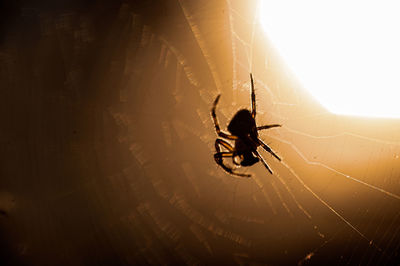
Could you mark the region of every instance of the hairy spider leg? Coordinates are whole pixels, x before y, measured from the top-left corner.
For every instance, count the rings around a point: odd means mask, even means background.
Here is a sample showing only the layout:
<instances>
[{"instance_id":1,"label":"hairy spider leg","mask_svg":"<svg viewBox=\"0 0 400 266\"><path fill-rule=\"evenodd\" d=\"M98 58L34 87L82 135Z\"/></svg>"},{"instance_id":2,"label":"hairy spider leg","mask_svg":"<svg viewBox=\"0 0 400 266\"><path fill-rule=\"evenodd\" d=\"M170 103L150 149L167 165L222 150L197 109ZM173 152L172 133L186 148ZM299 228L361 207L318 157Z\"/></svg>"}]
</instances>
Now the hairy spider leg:
<instances>
[{"instance_id":1,"label":"hairy spider leg","mask_svg":"<svg viewBox=\"0 0 400 266\"><path fill-rule=\"evenodd\" d=\"M268 129L276 127L280 127L283 125L277 124L272 124L270 125L266 125L257 127L258 132L260 130Z\"/></svg>"},{"instance_id":2,"label":"hairy spider leg","mask_svg":"<svg viewBox=\"0 0 400 266\"><path fill-rule=\"evenodd\" d=\"M273 174L273 172L266 162L265 161L263 157L257 152L259 151L253 151L258 158L259 158L262 163L270 173L271 174Z\"/></svg>"},{"instance_id":3,"label":"hairy spider leg","mask_svg":"<svg viewBox=\"0 0 400 266\"><path fill-rule=\"evenodd\" d=\"M253 118L254 119L255 119L256 113L256 103L255 94L254 83L253 78L251 73L250 72L251 86L251 103L252 109L251 114Z\"/></svg>"},{"instance_id":4,"label":"hairy spider leg","mask_svg":"<svg viewBox=\"0 0 400 266\"><path fill-rule=\"evenodd\" d=\"M220 137L232 140L235 140L239 137L232 135L228 134L224 132L221 130L217 119L216 112L216 105L217 105L221 95L218 95L215 100L213 104L212 110L211 114L214 122L215 128L217 133Z\"/></svg>"},{"instance_id":5,"label":"hairy spider leg","mask_svg":"<svg viewBox=\"0 0 400 266\"><path fill-rule=\"evenodd\" d=\"M281 161L281 158L276 154L272 150L269 146L265 144L262 140L258 139L259 142L263 149L272 154L277 160Z\"/></svg>"},{"instance_id":6,"label":"hairy spider leg","mask_svg":"<svg viewBox=\"0 0 400 266\"><path fill-rule=\"evenodd\" d=\"M243 174L234 172L232 168L228 166L223 163L223 158L225 157L229 157L234 158L235 154L234 152L221 152L220 146L219 145L226 147L224 144L220 143L220 140L222 139L217 139L215 143L215 147L217 152L214 154L214 158L217 164L223 168L224 170L230 174L243 177L251 177L251 175L247 174Z\"/></svg>"}]
</instances>

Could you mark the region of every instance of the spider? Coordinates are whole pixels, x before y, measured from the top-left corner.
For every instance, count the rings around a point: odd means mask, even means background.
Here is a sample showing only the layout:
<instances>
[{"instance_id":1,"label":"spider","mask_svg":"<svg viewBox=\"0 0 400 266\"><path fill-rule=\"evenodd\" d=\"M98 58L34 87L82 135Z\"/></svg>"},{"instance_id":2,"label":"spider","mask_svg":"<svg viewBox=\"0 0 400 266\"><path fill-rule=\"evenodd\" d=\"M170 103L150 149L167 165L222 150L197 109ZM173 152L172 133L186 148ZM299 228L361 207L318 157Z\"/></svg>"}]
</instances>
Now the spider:
<instances>
[{"instance_id":1,"label":"spider","mask_svg":"<svg viewBox=\"0 0 400 266\"><path fill-rule=\"evenodd\" d=\"M257 131L282 126L278 124L265 125L257 127L255 120L256 114L256 105L254 85L252 74L250 72L251 86L251 112L247 109L241 109L233 117L228 126L228 130L231 134L221 131L216 115L216 107L221 95L218 95L214 101L211 113L215 126L216 132L220 138L217 138L215 142L216 153L214 154L214 158L217 164L230 174L245 177L251 177L251 174L236 173L234 169L224 163L222 158L231 157L234 164L239 167L242 166L247 167L261 161L268 171L273 174L271 169L256 149L260 146L274 156L277 160L281 161L280 157L274 153L271 148L258 138L258 132ZM234 141L234 146L233 146L224 139ZM221 151L221 146L224 148L229 151Z\"/></svg>"}]
</instances>

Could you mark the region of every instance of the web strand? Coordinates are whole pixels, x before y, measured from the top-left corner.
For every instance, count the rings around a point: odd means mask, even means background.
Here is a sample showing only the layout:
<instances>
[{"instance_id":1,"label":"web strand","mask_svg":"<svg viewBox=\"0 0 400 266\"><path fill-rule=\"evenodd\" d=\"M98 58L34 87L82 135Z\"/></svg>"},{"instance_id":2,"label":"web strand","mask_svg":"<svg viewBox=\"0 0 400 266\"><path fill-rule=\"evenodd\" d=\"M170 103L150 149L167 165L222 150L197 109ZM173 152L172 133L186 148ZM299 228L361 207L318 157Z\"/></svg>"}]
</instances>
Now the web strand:
<instances>
[{"instance_id":1,"label":"web strand","mask_svg":"<svg viewBox=\"0 0 400 266\"><path fill-rule=\"evenodd\" d=\"M336 138L344 136L349 136L372 142L388 145L399 146L400 142L392 141L381 140L379 139L368 137L353 133L349 132L345 132L337 134L331 135L319 136L315 136L311 134L306 133L287 127L284 128L289 132L307 137L315 139L329 139Z\"/></svg>"},{"instance_id":2,"label":"web strand","mask_svg":"<svg viewBox=\"0 0 400 266\"><path fill-rule=\"evenodd\" d=\"M222 84L219 77L216 66L208 50L205 39L203 38L202 34L199 29L199 28L194 21L193 17L189 12L189 11L184 4L184 0L178 0L179 3L186 19L195 38L199 46L201 51L204 58L207 63L208 67L214 81L217 91L221 92L222 90Z\"/></svg>"},{"instance_id":3,"label":"web strand","mask_svg":"<svg viewBox=\"0 0 400 266\"><path fill-rule=\"evenodd\" d=\"M400 200L400 196L396 194L387 191L383 189L370 184L360 180L356 178L341 172L331 167L319 162L311 161L293 144L290 142L274 136L269 136L272 138L291 146L307 164L312 165L319 166L329 170L346 178L353 181L361 184L370 188L374 190L382 193L390 197Z\"/></svg>"},{"instance_id":4,"label":"web strand","mask_svg":"<svg viewBox=\"0 0 400 266\"><path fill-rule=\"evenodd\" d=\"M281 162L301 184L304 188L308 190L316 199L324 205L331 211L347 225L363 238L370 243L370 245L374 244L381 252L381 249L373 243L373 241L368 238L339 213L325 201L320 197L306 184L304 182L299 176L289 165L284 162Z\"/></svg>"}]
</instances>

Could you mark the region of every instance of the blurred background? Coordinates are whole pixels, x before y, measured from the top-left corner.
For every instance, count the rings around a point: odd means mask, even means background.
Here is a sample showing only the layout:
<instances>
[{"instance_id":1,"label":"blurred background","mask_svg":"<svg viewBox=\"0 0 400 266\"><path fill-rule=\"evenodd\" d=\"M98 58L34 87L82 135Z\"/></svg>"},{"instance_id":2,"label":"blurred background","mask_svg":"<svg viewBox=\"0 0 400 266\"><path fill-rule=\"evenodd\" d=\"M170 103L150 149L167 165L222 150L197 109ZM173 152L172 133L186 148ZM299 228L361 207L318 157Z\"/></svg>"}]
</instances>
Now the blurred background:
<instances>
[{"instance_id":1,"label":"blurred background","mask_svg":"<svg viewBox=\"0 0 400 266\"><path fill-rule=\"evenodd\" d=\"M341 116L330 114L303 89L269 42L256 18L257 2L234 0L222 1L156 0L138 1L76 0L52 1L42 0L34 2L22 0L1 4L0 29L1 156L0 199L0 259L3 265L40 265L229 264L306 265L310 264L363 265L399 264L400 152L399 120ZM284 159L281 163L262 150L263 155L275 173L271 176L261 164L236 171L253 174L251 178L235 178L216 165L213 158L216 135L210 112L215 96L222 94L216 113L223 129L238 109L250 107L250 71L255 79L258 125L280 123L283 127L262 131L259 136Z\"/></svg>"}]
</instances>

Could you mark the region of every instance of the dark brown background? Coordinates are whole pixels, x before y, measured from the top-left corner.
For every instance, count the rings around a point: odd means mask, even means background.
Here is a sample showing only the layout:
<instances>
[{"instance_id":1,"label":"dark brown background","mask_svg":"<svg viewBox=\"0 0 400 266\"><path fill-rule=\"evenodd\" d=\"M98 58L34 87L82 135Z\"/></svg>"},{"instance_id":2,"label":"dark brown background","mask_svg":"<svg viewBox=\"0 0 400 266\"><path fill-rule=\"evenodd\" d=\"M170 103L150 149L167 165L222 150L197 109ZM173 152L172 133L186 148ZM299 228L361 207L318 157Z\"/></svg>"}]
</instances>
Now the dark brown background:
<instances>
[{"instance_id":1,"label":"dark brown background","mask_svg":"<svg viewBox=\"0 0 400 266\"><path fill-rule=\"evenodd\" d=\"M49 265L209 264L223 262L229 264L399 264L399 151L399 120L370 119L330 115L313 101L279 60L258 25L254 25L255 1L96 1L20 1L10 3L2 2L0 21L1 164L0 171L0 260L6 264ZM261 137L284 159L282 164L263 153L276 174L272 177L261 165L239 170L254 174L251 179L240 179L227 175L213 160L215 133L209 113L216 94L223 93L217 112L223 127L238 109L249 105L249 71L255 76L258 105L257 124L282 123L284 127L261 133ZM334 210L364 235L364 238L336 215Z\"/></svg>"}]
</instances>

